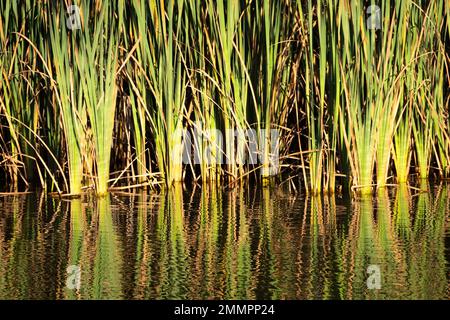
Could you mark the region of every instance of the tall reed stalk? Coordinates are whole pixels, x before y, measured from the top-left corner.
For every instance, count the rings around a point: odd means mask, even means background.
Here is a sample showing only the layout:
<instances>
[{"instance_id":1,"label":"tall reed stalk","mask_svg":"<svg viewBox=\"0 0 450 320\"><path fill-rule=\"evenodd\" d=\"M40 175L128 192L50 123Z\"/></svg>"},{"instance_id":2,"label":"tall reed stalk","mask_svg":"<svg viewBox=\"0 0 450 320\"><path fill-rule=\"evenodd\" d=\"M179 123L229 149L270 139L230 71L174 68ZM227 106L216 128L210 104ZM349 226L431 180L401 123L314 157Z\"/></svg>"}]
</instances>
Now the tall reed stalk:
<instances>
[{"instance_id":1,"label":"tall reed stalk","mask_svg":"<svg viewBox=\"0 0 450 320\"><path fill-rule=\"evenodd\" d=\"M97 194L102 195L107 193L110 168L110 158L113 139L114 118L110 117L115 114L118 87L117 83L118 61L119 56L118 49L120 32L119 27L121 27L124 1L122 0L115 5L105 2L91 12L84 10L84 21L89 21L80 35L80 42L79 47L75 54L76 63L80 73L80 82L83 99L83 105L88 115L92 131L94 151L94 159L96 175L95 181ZM88 8L87 2L84 2L84 8ZM91 14L96 19L89 19ZM114 18L117 12L118 17Z\"/></svg>"},{"instance_id":2,"label":"tall reed stalk","mask_svg":"<svg viewBox=\"0 0 450 320\"><path fill-rule=\"evenodd\" d=\"M69 192L74 195L80 194L82 190L83 174L83 168L82 157L85 153L86 147L85 131L87 123L86 114L83 104L83 97L80 84L82 76L76 66L75 53L79 45L80 31L73 32L67 29L65 20L60 18L64 16L65 10L64 6L60 6L59 15L54 15L51 24L50 45L51 43L51 57L55 69L56 97L62 119L62 126L66 143L68 167L70 186Z\"/></svg>"}]
</instances>

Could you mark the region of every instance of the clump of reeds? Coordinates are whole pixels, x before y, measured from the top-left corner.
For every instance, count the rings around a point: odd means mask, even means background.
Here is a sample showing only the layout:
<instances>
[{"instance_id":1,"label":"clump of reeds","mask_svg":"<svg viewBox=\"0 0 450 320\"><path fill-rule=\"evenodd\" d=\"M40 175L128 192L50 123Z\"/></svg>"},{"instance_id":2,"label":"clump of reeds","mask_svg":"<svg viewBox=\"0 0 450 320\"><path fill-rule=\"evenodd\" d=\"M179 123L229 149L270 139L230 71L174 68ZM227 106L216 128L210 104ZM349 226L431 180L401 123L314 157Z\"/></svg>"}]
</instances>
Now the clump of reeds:
<instances>
[{"instance_id":1,"label":"clump of reeds","mask_svg":"<svg viewBox=\"0 0 450 320\"><path fill-rule=\"evenodd\" d=\"M283 173L302 176L307 190L313 193L334 192L340 184L362 194L395 183L410 183L413 173L422 178L433 176L448 178L450 173L449 80L450 4L444 0L392 1L309 0L305 1L267 0L190 0L117 2L93 1L53 2L42 0L37 2L25 1L23 6L8 1L0 3L0 176L7 180L10 191L41 186L49 190L77 195L90 188L100 195L115 187L137 187L191 180L236 182L244 178L257 179L264 184ZM79 28L69 29L66 20L79 12ZM80 9L75 12L67 9L73 5Z\"/></svg>"}]
</instances>

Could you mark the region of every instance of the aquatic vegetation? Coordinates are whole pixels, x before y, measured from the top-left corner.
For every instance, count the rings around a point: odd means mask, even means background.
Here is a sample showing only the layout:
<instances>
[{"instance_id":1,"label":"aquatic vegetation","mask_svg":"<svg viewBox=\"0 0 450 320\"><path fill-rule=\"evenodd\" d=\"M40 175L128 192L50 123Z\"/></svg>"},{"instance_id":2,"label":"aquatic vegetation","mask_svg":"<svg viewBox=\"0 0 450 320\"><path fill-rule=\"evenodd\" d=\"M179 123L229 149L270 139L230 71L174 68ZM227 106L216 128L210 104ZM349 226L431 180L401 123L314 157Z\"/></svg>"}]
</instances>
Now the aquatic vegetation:
<instances>
[{"instance_id":1,"label":"aquatic vegetation","mask_svg":"<svg viewBox=\"0 0 450 320\"><path fill-rule=\"evenodd\" d=\"M443 0L391 1L309 0L305 1L265 0L224 0L120 1L116 3L80 0L69 6L62 2L51 4L47 0L27 1L21 6L12 1L0 4L0 179L7 181L8 192L41 188L61 194L78 195L89 190L103 196L111 187L134 188L189 181L241 183L243 179L254 179L267 187L272 181L301 176L307 191L314 194L339 190L367 193L397 182L412 183L410 176L448 178L450 174L450 130L448 113L450 100L450 35L449 2Z\"/></svg>"}]
</instances>

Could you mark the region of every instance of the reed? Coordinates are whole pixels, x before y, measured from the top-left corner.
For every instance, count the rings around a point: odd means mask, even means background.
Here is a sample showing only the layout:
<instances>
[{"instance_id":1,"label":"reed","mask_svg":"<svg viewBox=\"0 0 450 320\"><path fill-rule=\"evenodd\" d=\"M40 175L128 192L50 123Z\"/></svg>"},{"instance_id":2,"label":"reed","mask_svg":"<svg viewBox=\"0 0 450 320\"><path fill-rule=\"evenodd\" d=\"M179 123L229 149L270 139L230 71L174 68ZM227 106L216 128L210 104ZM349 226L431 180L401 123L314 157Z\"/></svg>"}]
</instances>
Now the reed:
<instances>
[{"instance_id":1,"label":"reed","mask_svg":"<svg viewBox=\"0 0 450 320\"><path fill-rule=\"evenodd\" d=\"M145 69L148 65L146 41L140 37L145 36L147 29L145 21L146 13L146 7L144 2L133 2L132 6L126 8L126 16L124 20L125 25L123 29L128 30L129 35L123 39L126 48L133 48L137 45L133 59L127 64L126 73L126 78L129 83L128 95L130 108L132 119L132 130L131 134L134 142L137 177L138 182L143 183L147 180L148 167L147 156L148 149L147 146L147 130L148 125L147 106L150 103L151 93L146 81L146 76Z\"/></svg>"},{"instance_id":2,"label":"reed","mask_svg":"<svg viewBox=\"0 0 450 320\"><path fill-rule=\"evenodd\" d=\"M393 156L395 167L396 172L397 182L402 183L407 182L410 169L411 155L411 136L412 132L411 125L411 119L408 113L405 117L401 122L398 127L395 134Z\"/></svg>"},{"instance_id":3,"label":"reed","mask_svg":"<svg viewBox=\"0 0 450 320\"><path fill-rule=\"evenodd\" d=\"M89 119L93 137L93 143L95 155L94 160L96 172L96 193L102 195L107 192L110 166L110 158L113 141L114 120L110 116L115 114L117 93L118 89L117 85L119 29L122 19L124 1L119 1L117 7L111 4L103 3L101 7L90 13L86 9L83 20L91 22L80 36L80 48L74 53L81 76L80 81L84 105ZM89 13L97 18L93 21L89 19ZM118 18L113 17L117 12ZM88 7L86 2L84 7Z\"/></svg>"},{"instance_id":4,"label":"reed","mask_svg":"<svg viewBox=\"0 0 450 320\"><path fill-rule=\"evenodd\" d=\"M62 126L64 133L65 143L67 150L68 174L70 183L70 188L69 192L74 195L80 194L82 190L83 176L83 166L82 157L87 147L85 135L87 116L83 106L82 89L80 85L81 75L77 68L74 53L77 48L79 41L77 35L73 32L66 30L66 22L60 18L64 15L64 7L60 5L60 15L54 15L51 24L51 32L50 37L51 50L50 55L54 68L55 72L54 76L56 89L55 94L62 120Z\"/></svg>"},{"instance_id":5,"label":"reed","mask_svg":"<svg viewBox=\"0 0 450 320\"><path fill-rule=\"evenodd\" d=\"M141 7L139 19L142 23L148 21L146 33L142 34L141 46L143 46L148 64L143 66L148 80L148 85L153 95L153 103L147 106L155 142L156 160L160 170L163 174L168 185L182 180L183 173L182 160L183 143L182 138L182 126L186 93L186 75L183 60L184 50L182 45L184 29L182 29L184 1L171 1L166 4L162 2L152 3Z\"/></svg>"},{"instance_id":6,"label":"reed","mask_svg":"<svg viewBox=\"0 0 450 320\"><path fill-rule=\"evenodd\" d=\"M5 118L1 120L6 124L5 137L7 141L3 139L4 147L4 159L11 185L11 190L17 191L20 183L26 188L30 188L30 184L35 183L36 174L36 155L33 146L36 142L36 136L39 130L39 92L42 88L40 75L36 70L39 60L24 37L36 38L41 31L45 34L40 18L33 22L33 17L40 15L39 9L34 6L32 1L26 1L21 5L14 2L0 4L1 15L0 22L0 112Z\"/></svg>"}]
</instances>

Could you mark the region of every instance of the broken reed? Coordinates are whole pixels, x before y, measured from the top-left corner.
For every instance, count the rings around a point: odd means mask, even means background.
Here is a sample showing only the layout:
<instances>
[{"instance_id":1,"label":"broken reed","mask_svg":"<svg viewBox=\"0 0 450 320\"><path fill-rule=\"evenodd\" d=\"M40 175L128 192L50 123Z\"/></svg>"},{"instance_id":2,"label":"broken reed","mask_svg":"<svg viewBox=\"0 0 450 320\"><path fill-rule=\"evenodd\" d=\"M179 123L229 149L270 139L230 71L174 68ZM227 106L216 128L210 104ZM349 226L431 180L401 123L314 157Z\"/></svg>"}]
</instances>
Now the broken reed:
<instances>
[{"instance_id":1,"label":"broken reed","mask_svg":"<svg viewBox=\"0 0 450 320\"><path fill-rule=\"evenodd\" d=\"M450 174L449 103L449 3L443 0L425 1L382 1L318 0L296 1L274 0L233 1L219 0L133 1L129 2L75 1L80 10L80 29L69 30L66 25L68 3L41 0L36 3L25 1L24 7L8 1L0 3L0 177L7 180L10 191L40 186L53 191L78 194L89 188L102 195L117 185L146 186L163 182L169 184L190 179L203 181L222 180L235 181L259 173L264 184L268 181L274 147L279 148L282 167L290 168L289 174L302 176L307 190L313 193L334 192L339 182L360 193L370 193L374 187L411 181L411 173L426 179L432 172L444 178ZM251 140L244 136L251 128L257 132L261 163L255 167L242 160ZM188 130L201 164L183 164L182 130ZM276 128L281 134L279 144L274 144L268 131ZM222 144L219 135L228 131L239 134L225 136ZM219 159L226 158L225 166Z\"/></svg>"}]
</instances>

